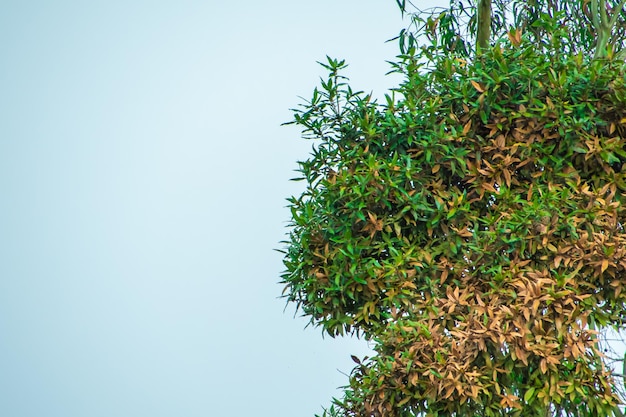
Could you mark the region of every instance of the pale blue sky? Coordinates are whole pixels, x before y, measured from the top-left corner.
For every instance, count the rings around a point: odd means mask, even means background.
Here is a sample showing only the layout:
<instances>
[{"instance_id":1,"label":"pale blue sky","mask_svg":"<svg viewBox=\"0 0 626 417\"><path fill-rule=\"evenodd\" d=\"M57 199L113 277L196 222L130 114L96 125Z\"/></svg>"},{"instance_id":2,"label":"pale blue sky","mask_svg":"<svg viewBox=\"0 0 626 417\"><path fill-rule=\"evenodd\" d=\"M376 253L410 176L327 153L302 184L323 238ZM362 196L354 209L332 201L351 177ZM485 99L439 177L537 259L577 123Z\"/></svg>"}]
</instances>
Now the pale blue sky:
<instances>
[{"instance_id":1,"label":"pale blue sky","mask_svg":"<svg viewBox=\"0 0 626 417\"><path fill-rule=\"evenodd\" d=\"M12 417L313 416L347 380L338 370L351 371L350 353L363 354L368 348L360 341L322 339L320 329L307 328L280 299L281 254L273 251L284 237L289 216L284 198L299 191L299 184L289 182L298 159L305 159L311 144L300 139L296 127L279 127L302 96L308 97L323 72L316 62L327 55L348 60L353 87L381 94L395 82L385 75L397 45L384 43L404 26L394 0L242 1L73 1L69 0L29 1L4 0L0 6L0 313L0 415Z\"/></svg>"}]
</instances>

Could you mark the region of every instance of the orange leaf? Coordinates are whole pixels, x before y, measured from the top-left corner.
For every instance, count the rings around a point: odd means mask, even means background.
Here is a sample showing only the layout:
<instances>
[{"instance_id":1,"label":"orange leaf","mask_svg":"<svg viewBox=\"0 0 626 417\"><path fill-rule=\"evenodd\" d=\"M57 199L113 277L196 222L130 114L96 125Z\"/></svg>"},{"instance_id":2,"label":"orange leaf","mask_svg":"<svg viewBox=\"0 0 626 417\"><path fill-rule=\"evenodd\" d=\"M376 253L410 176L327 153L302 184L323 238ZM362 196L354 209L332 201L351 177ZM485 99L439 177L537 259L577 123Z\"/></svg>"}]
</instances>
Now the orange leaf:
<instances>
[{"instance_id":1,"label":"orange leaf","mask_svg":"<svg viewBox=\"0 0 626 417\"><path fill-rule=\"evenodd\" d=\"M483 93L485 90L485 88L481 86L478 82L471 80L470 81L473 86L478 92Z\"/></svg>"},{"instance_id":2,"label":"orange leaf","mask_svg":"<svg viewBox=\"0 0 626 417\"><path fill-rule=\"evenodd\" d=\"M601 267L601 273L604 273L607 269L609 265L609 263L608 259L604 259L602 262Z\"/></svg>"},{"instance_id":3,"label":"orange leaf","mask_svg":"<svg viewBox=\"0 0 626 417\"><path fill-rule=\"evenodd\" d=\"M440 277L440 284L443 284L446 280L448 276L449 272L449 270L448 269L444 269Z\"/></svg>"},{"instance_id":4,"label":"orange leaf","mask_svg":"<svg viewBox=\"0 0 626 417\"><path fill-rule=\"evenodd\" d=\"M462 134L465 135L470 131L472 123L472 120L469 120L465 125L463 128L463 130Z\"/></svg>"},{"instance_id":5,"label":"orange leaf","mask_svg":"<svg viewBox=\"0 0 626 417\"><path fill-rule=\"evenodd\" d=\"M521 30L518 29L514 31L516 32L510 31L507 33L509 40L513 46L519 46L521 43Z\"/></svg>"}]
</instances>

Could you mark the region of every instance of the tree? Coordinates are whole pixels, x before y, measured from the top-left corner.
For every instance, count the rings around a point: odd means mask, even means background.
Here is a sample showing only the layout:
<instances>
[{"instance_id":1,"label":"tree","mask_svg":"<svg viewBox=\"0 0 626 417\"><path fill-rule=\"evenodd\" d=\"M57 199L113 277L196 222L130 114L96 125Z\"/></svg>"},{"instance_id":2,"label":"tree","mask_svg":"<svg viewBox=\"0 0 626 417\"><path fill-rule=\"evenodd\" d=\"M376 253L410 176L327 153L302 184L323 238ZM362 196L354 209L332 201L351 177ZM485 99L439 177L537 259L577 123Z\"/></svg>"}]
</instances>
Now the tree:
<instances>
[{"instance_id":1,"label":"tree","mask_svg":"<svg viewBox=\"0 0 626 417\"><path fill-rule=\"evenodd\" d=\"M285 250L284 295L330 335L357 334L372 342L376 356L358 359L342 398L324 413L329 416L522 416L620 416L621 390L598 343L598 335L607 328L620 329L626 318L626 82L623 61L617 59L623 49L623 0L611 10L605 1L490 2L488 14L456 0L450 9L430 15L413 15L414 32L403 30L398 38L402 52L393 66L405 79L380 105L367 94L353 91L341 74L346 62L329 58L323 65L330 75L294 115L294 122L316 143L312 155L299 168L307 187L301 196L289 198L293 221ZM484 43L480 26L487 15L491 37ZM516 27L504 29L511 18ZM479 48L470 48L473 35ZM397 2L406 13L405 1Z\"/></svg>"}]
</instances>

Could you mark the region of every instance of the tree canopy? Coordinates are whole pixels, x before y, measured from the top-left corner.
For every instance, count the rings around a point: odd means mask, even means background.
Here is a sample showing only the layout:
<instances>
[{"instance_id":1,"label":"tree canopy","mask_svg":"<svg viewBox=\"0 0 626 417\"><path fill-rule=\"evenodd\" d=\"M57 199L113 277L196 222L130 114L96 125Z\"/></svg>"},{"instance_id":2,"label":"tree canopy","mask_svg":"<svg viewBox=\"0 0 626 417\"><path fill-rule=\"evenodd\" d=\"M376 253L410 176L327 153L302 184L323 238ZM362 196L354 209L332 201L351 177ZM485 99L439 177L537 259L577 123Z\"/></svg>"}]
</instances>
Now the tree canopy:
<instances>
[{"instance_id":1,"label":"tree canopy","mask_svg":"<svg viewBox=\"0 0 626 417\"><path fill-rule=\"evenodd\" d=\"M474 49L473 44L487 46L491 41L506 37L511 28L522 31L529 42L543 48L550 44L553 29L558 27L561 32L559 36L560 43L557 48L550 48L554 52L572 55L579 52L597 57L602 57L623 50L626 42L626 12L624 8L626 1L588 0L482 0L471 1L465 0L451 0L448 8L434 8L427 10L419 10L408 0L395 0L403 14L408 14L412 20L411 26L401 32L401 46L418 44L417 38L423 34L448 52L469 56Z\"/></svg>"},{"instance_id":2,"label":"tree canopy","mask_svg":"<svg viewBox=\"0 0 626 417\"><path fill-rule=\"evenodd\" d=\"M442 13L412 16L415 32L403 30L398 38L402 52L392 66L404 79L381 103L351 88L342 73L346 62L329 58L322 64L329 74L307 103L295 111L294 121L315 144L312 155L298 165L307 189L289 200L293 220L285 251L284 296L330 335L357 334L373 343L374 357L358 359L343 396L324 414L336 416L620 416L621 389L598 343L599 331L622 328L626 316L626 81L622 59L621 3L609 10L605 1L494 2L487 46L469 49L469 36L477 35L478 8L456 2ZM586 39L588 24L613 24L605 44L598 32ZM463 12L470 16L465 26L459 24ZM508 18L517 25L504 30ZM406 12L404 0L397 3Z\"/></svg>"}]
</instances>

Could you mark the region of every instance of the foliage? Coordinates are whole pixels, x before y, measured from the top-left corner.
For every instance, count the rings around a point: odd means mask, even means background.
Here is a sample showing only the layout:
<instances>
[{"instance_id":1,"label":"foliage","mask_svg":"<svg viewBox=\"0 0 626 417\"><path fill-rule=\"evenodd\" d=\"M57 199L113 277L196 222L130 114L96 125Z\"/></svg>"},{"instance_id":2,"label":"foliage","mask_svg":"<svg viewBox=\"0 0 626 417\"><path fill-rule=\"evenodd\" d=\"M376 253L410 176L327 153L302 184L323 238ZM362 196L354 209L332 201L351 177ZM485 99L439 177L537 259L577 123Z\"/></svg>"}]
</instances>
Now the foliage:
<instances>
[{"instance_id":1,"label":"foliage","mask_svg":"<svg viewBox=\"0 0 626 417\"><path fill-rule=\"evenodd\" d=\"M626 19L625 0L481 0L482 3L491 3L492 11L490 26L495 39L505 38L512 27L522 31L531 43L542 49L551 49L561 54L572 55L580 52L598 57L623 51L626 44ZM463 0L450 0L450 8L434 8L429 12L419 10L408 0L395 0L402 12L411 15L412 23L408 30L402 31L399 37L401 48L405 51L418 44L418 35L425 35L442 50L470 57L473 50L471 46L479 28L478 16L474 6L475 1ZM551 31L555 27L561 27L560 45L554 50Z\"/></svg>"},{"instance_id":2,"label":"foliage","mask_svg":"<svg viewBox=\"0 0 626 417\"><path fill-rule=\"evenodd\" d=\"M621 327L626 318L626 80L623 63L612 59L591 59L587 54L546 54L568 38L568 28L553 26L548 47L540 48L518 29L470 61L458 53L437 53L437 46L402 55L393 68L404 75L404 82L380 105L369 96L352 90L341 73L346 63L329 58L323 65L330 74L292 121L303 128L305 136L316 141L310 158L299 163L306 189L301 196L289 198L292 221L284 262L285 297L332 336L354 333L372 342L376 356L357 359L343 399L337 401L325 416L392 417L427 416L620 416L618 388L597 345L598 330Z\"/></svg>"}]
</instances>

